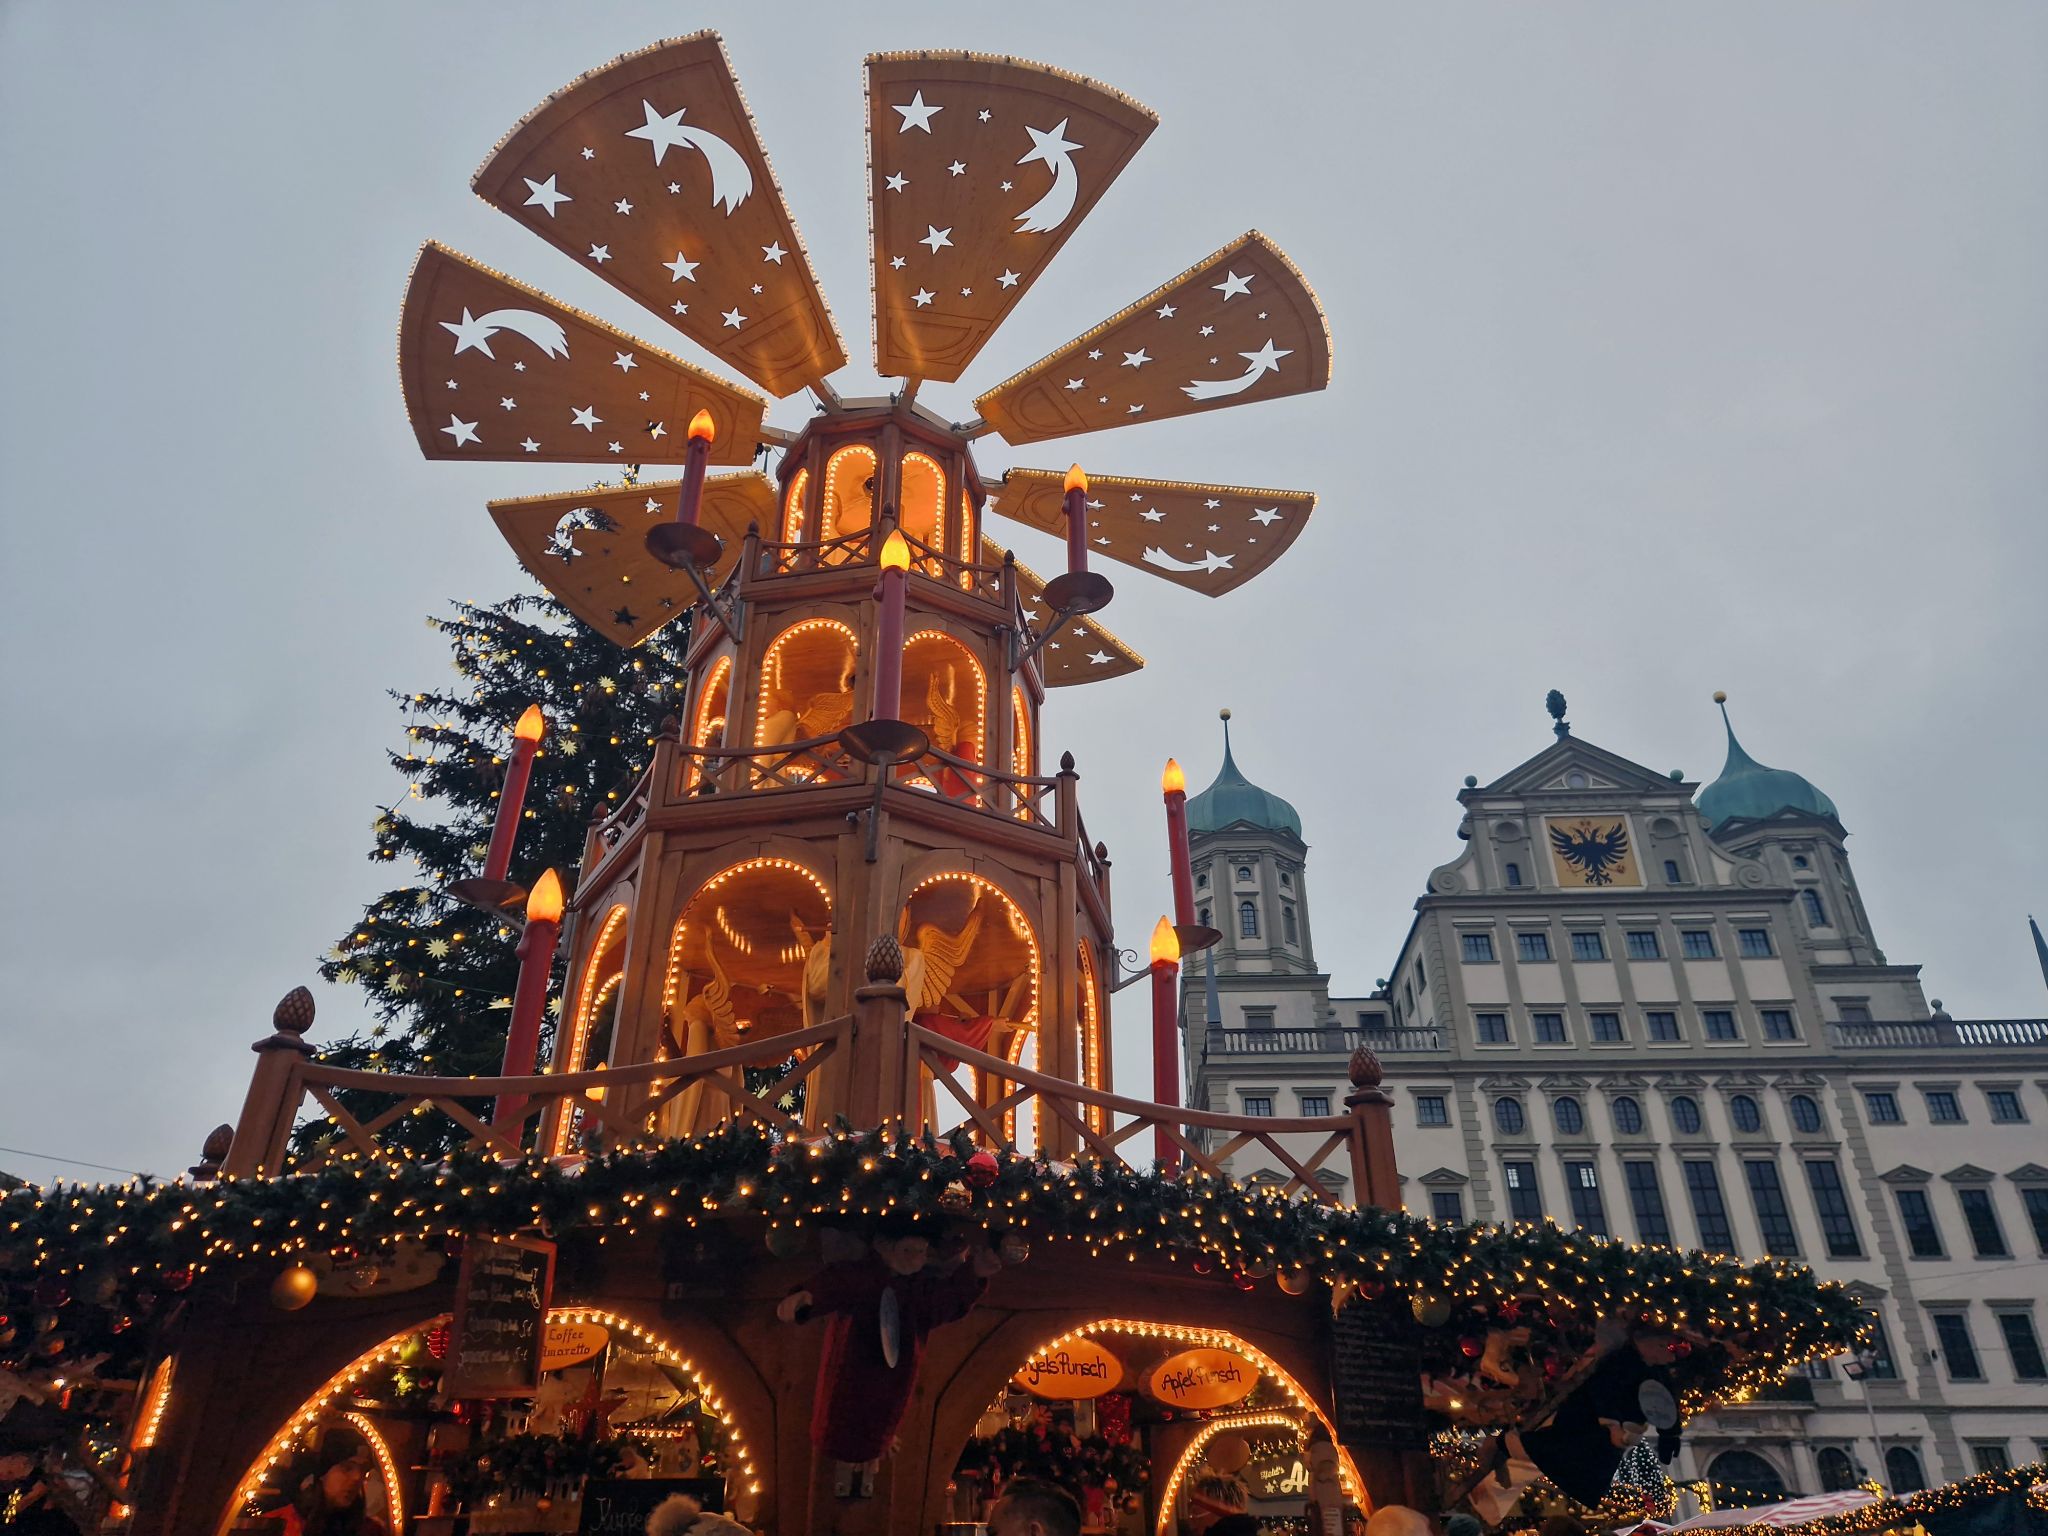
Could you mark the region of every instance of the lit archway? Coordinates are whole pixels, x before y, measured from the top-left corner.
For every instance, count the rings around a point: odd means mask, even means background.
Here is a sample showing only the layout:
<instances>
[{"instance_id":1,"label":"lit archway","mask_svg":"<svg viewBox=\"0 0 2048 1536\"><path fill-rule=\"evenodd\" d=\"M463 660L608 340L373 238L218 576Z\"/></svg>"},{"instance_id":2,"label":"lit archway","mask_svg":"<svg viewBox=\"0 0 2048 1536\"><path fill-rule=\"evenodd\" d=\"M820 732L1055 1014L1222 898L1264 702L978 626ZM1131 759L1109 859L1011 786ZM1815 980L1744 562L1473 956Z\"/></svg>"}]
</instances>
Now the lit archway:
<instances>
[{"instance_id":1,"label":"lit archway","mask_svg":"<svg viewBox=\"0 0 2048 1536\"><path fill-rule=\"evenodd\" d=\"M776 746L832 735L845 726L852 718L858 643L853 628L843 620L820 617L797 622L774 637L763 655L754 737L757 745Z\"/></svg>"},{"instance_id":2,"label":"lit archway","mask_svg":"<svg viewBox=\"0 0 2048 1536\"><path fill-rule=\"evenodd\" d=\"M783 529L783 543L793 545L804 541L810 474L808 467L799 470L792 480L785 501Z\"/></svg>"},{"instance_id":3,"label":"lit archway","mask_svg":"<svg viewBox=\"0 0 2048 1536\"><path fill-rule=\"evenodd\" d=\"M290 1492L272 1489L272 1479L281 1475L318 1429L345 1423L364 1440L376 1462L393 1530L402 1529L402 1490L395 1459L371 1408L358 1406L359 1392L367 1394L396 1378L410 1360L432 1355L437 1333L444 1353L450 1316L441 1313L384 1340L335 1373L291 1415L244 1472L215 1530L224 1536L238 1523L286 1500ZM668 1376L681 1375L719 1431L718 1453L730 1498L744 1492L750 1501L761 1494L760 1475L750 1446L715 1384L661 1334L622 1314L589 1307L551 1308L548 1323L595 1323L608 1332L605 1348L651 1359Z\"/></svg>"},{"instance_id":4,"label":"lit archway","mask_svg":"<svg viewBox=\"0 0 2048 1536\"><path fill-rule=\"evenodd\" d=\"M872 523L878 466L877 450L866 444L851 444L838 449L827 462L823 476L823 504L820 516L818 537L821 542L867 530Z\"/></svg>"},{"instance_id":5,"label":"lit archway","mask_svg":"<svg viewBox=\"0 0 2048 1536\"><path fill-rule=\"evenodd\" d=\"M912 634L904 643L899 717L925 729L934 748L972 763L986 761L986 692L982 667L972 651L956 637L939 630L925 630Z\"/></svg>"},{"instance_id":6,"label":"lit archway","mask_svg":"<svg viewBox=\"0 0 2048 1536\"><path fill-rule=\"evenodd\" d=\"M906 958L904 983L913 1013L920 1023L983 1053L1017 1062L1040 1028L1041 950L1033 924L1016 901L989 879L966 871L946 871L923 878L906 896L898 927ZM998 1096L997 1085L977 1071L973 1091L978 1102L991 1105ZM1015 1139L1014 1113L1005 1113L1005 1135Z\"/></svg>"},{"instance_id":7,"label":"lit archway","mask_svg":"<svg viewBox=\"0 0 2048 1536\"><path fill-rule=\"evenodd\" d=\"M560 1056L560 1072L577 1073L592 1064L602 1065L609 1061L623 980L625 928L629 910L624 903L613 906L607 913L597 939L583 962L566 1051ZM573 1142L575 1117L565 1110L556 1119L552 1140L554 1155L562 1155Z\"/></svg>"},{"instance_id":8,"label":"lit archway","mask_svg":"<svg viewBox=\"0 0 2048 1536\"><path fill-rule=\"evenodd\" d=\"M1103 1034L1101 1023L1101 991L1092 944L1084 939L1078 945L1078 1007L1080 1059L1084 1085L1101 1091L1107 1087L1104 1065ZM1099 1132L1107 1128L1107 1117L1101 1106L1087 1105L1085 1112L1088 1124Z\"/></svg>"},{"instance_id":9,"label":"lit archway","mask_svg":"<svg viewBox=\"0 0 2048 1536\"><path fill-rule=\"evenodd\" d=\"M923 453L913 451L904 455L900 465L900 484L899 525L904 533L939 555L940 561L919 561L920 568L937 579L944 576L942 563L947 547L944 524L945 492L945 471L936 460Z\"/></svg>"},{"instance_id":10,"label":"lit archway","mask_svg":"<svg viewBox=\"0 0 2048 1536\"><path fill-rule=\"evenodd\" d=\"M1155 1524L1155 1536L1168 1536L1178 1525L1175 1506L1182 1490L1204 1462L1209 1444L1223 1434L1262 1429L1290 1431L1300 1443L1307 1443L1307 1422L1299 1413L1276 1410L1263 1410L1221 1415L1204 1423L1183 1451L1162 1488L1160 1499L1160 1511Z\"/></svg>"}]
</instances>

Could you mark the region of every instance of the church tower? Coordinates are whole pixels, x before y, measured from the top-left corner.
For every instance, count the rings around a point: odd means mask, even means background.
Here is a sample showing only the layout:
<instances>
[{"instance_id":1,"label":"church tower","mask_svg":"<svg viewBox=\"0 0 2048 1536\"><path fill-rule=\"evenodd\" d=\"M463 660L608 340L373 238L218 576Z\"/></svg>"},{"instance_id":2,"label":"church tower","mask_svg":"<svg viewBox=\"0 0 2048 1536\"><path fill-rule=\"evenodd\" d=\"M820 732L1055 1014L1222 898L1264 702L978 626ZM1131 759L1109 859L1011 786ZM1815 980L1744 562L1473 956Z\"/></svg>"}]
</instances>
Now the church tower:
<instances>
[{"instance_id":1,"label":"church tower","mask_svg":"<svg viewBox=\"0 0 2048 1536\"><path fill-rule=\"evenodd\" d=\"M1228 973L1311 975L1316 972L1307 904L1305 860L1307 850L1298 813L1287 801L1247 781L1234 759L1229 730L1230 710L1219 712L1224 725L1224 760L1215 781L1188 803L1188 821L1199 921L1224 935L1216 951L1216 970Z\"/></svg>"}]
</instances>

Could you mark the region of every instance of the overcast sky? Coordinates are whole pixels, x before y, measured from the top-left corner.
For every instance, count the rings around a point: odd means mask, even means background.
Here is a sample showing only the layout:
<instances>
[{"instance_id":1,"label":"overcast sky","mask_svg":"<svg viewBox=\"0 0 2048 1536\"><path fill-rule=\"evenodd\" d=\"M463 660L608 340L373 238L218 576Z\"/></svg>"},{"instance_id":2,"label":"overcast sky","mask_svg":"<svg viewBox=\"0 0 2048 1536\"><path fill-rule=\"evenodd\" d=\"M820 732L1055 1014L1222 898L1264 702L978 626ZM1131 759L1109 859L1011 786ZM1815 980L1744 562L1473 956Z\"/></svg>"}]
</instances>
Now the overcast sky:
<instances>
[{"instance_id":1,"label":"overcast sky","mask_svg":"<svg viewBox=\"0 0 2048 1536\"><path fill-rule=\"evenodd\" d=\"M1335 337L1328 393L1023 450L1016 462L1318 490L1322 506L1285 561L1219 603L1123 571L1107 622L1151 662L1140 675L1053 695L1045 746L1078 755L1086 817L1116 858L1120 937L1139 947L1168 897L1156 774L1172 752L1206 785L1219 756L1215 710L1234 708L1240 765L1303 812L1319 959L1340 992L1364 992L1390 963L1430 869L1455 855L1461 777L1495 777L1550 741L1542 694L1561 687L1581 736L1658 769L1711 779L1724 752L1710 691L1725 687L1750 752L1808 775L1838 803L1878 940L1960 1018L2048 1013L2025 915L2048 910L2043 673L2048 657L2048 8L2037 4L1032 4L119 4L4 0L0 30L0 595L4 595L0 1169L94 1176L32 1152L161 1172L185 1167L211 1124L234 1117L276 997L312 982L327 1040L354 1026L357 997L314 982L314 961L381 885L364 856L400 729L383 689L446 682L447 648L421 621L451 598L498 599L525 580L481 508L486 498L581 484L562 469L422 462L405 420L393 360L401 290L417 244L431 236L689 356L691 347L466 190L496 139L547 93L621 52L706 25L721 28L854 357L868 357L860 56L921 45L1010 52L1098 77L1154 107L1162 125L962 383L923 397L949 411L1251 226L1273 235L1317 286ZM1118 1080L1147 1084L1143 989L1120 996ZM1021 557L1057 569L1052 540L1017 529ZM991 438L983 471L1013 462Z\"/></svg>"}]
</instances>

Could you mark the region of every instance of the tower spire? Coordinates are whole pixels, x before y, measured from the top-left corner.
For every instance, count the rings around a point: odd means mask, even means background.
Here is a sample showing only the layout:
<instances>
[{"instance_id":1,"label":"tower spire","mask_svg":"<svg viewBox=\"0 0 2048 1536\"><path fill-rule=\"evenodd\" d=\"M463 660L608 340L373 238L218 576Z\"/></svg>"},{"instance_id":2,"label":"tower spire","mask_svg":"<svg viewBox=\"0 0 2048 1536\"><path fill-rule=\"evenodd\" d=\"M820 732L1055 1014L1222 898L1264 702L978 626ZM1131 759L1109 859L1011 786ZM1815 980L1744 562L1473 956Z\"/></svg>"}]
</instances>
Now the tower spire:
<instances>
[{"instance_id":1,"label":"tower spire","mask_svg":"<svg viewBox=\"0 0 2048 1536\"><path fill-rule=\"evenodd\" d=\"M2048 983L2048 940L2044 940L2043 931L2038 923L2030 913L2029 924L2038 959L2043 975L2044 983Z\"/></svg>"}]
</instances>

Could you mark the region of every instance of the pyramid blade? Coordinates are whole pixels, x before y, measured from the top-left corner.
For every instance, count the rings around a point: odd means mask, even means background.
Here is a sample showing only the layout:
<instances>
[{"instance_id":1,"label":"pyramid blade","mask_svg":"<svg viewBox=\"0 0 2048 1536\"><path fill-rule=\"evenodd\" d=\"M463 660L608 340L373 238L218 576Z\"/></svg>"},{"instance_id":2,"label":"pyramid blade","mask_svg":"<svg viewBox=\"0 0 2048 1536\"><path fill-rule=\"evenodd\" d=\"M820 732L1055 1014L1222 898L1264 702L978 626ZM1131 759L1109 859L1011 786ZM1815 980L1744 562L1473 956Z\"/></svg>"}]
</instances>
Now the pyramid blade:
<instances>
[{"instance_id":1,"label":"pyramid blade","mask_svg":"<svg viewBox=\"0 0 2048 1536\"><path fill-rule=\"evenodd\" d=\"M557 91L517 125L471 180L477 193L778 398L826 377L846 363L845 350L718 34L705 31L624 56Z\"/></svg>"},{"instance_id":2,"label":"pyramid blade","mask_svg":"<svg viewBox=\"0 0 2048 1536\"><path fill-rule=\"evenodd\" d=\"M1316 504L1315 493L1099 475L1089 476L1088 502L1090 551L1211 597L1240 587L1275 562L1296 537ZM1062 538L1065 534L1064 471L1019 468L1007 472L991 506L996 513Z\"/></svg>"},{"instance_id":3,"label":"pyramid blade","mask_svg":"<svg viewBox=\"0 0 2048 1536\"><path fill-rule=\"evenodd\" d=\"M577 617L625 649L640 644L696 603L697 591L688 574L665 565L646 552L646 529L675 516L680 480L497 500L487 504L493 519L526 570ZM724 540L724 555L705 579L715 588L734 569L749 523L766 525L775 513L775 491L768 480L754 472L707 477L698 520Z\"/></svg>"},{"instance_id":4,"label":"pyramid blade","mask_svg":"<svg viewBox=\"0 0 2048 1536\"><path fill-rule=\"evenodd\" d=\"M1145 659L1089 615L1067 619L1060 634L1054 636L1038 653L1035 660L1045 687L1073 686L1128 675L1144 667ZM1034 632L1051 617L1044 599L1045 579L1020 561L1016 565L1019 596ZM1006 557L1003 549L995 540L982 538L982 563L1000 566Z\"/></svg>"},{"instance_id":5,"label":"pyramid blade","mask_svg":"<svg viewBox=\"0 0 2048 1536\"><path fill-rule=\"evenodd\" d=\"M1105 85L1026 61L967 53L902 53L869 56L867 94L875 354L879 373L954 381L1040 275L1157 124L1155 114Z\"/></svg>"},{"instance_id":6,"label":"pyramid blade","mask_svg":"<svg viewBox=\"0 0 2048 1536\"><path fill-rule=\"evenodd\" d=\"M758 449L766 400L432 242L422 249L409 282L401 319L399 354L405 404L422 451L430 459L576 463L680 463L686 454L688 424L699 409L710 412L715 433L710 462L746 465Z\"/></svg>"},{"instance_id":7,"label":"pyramid blade","mask_svg":"<svg viewBox=\"0 0 2048 1536\"><path fill-rule=\"evenodd\" d=\"M1276 245L1253 230L1082 336L983 395L975 402L982 415L1009 443L1018 444L1173 417L1323 389L1330 379L1330 349L1326 319L1306 280Z\"/></svg>"}]
</instances>

